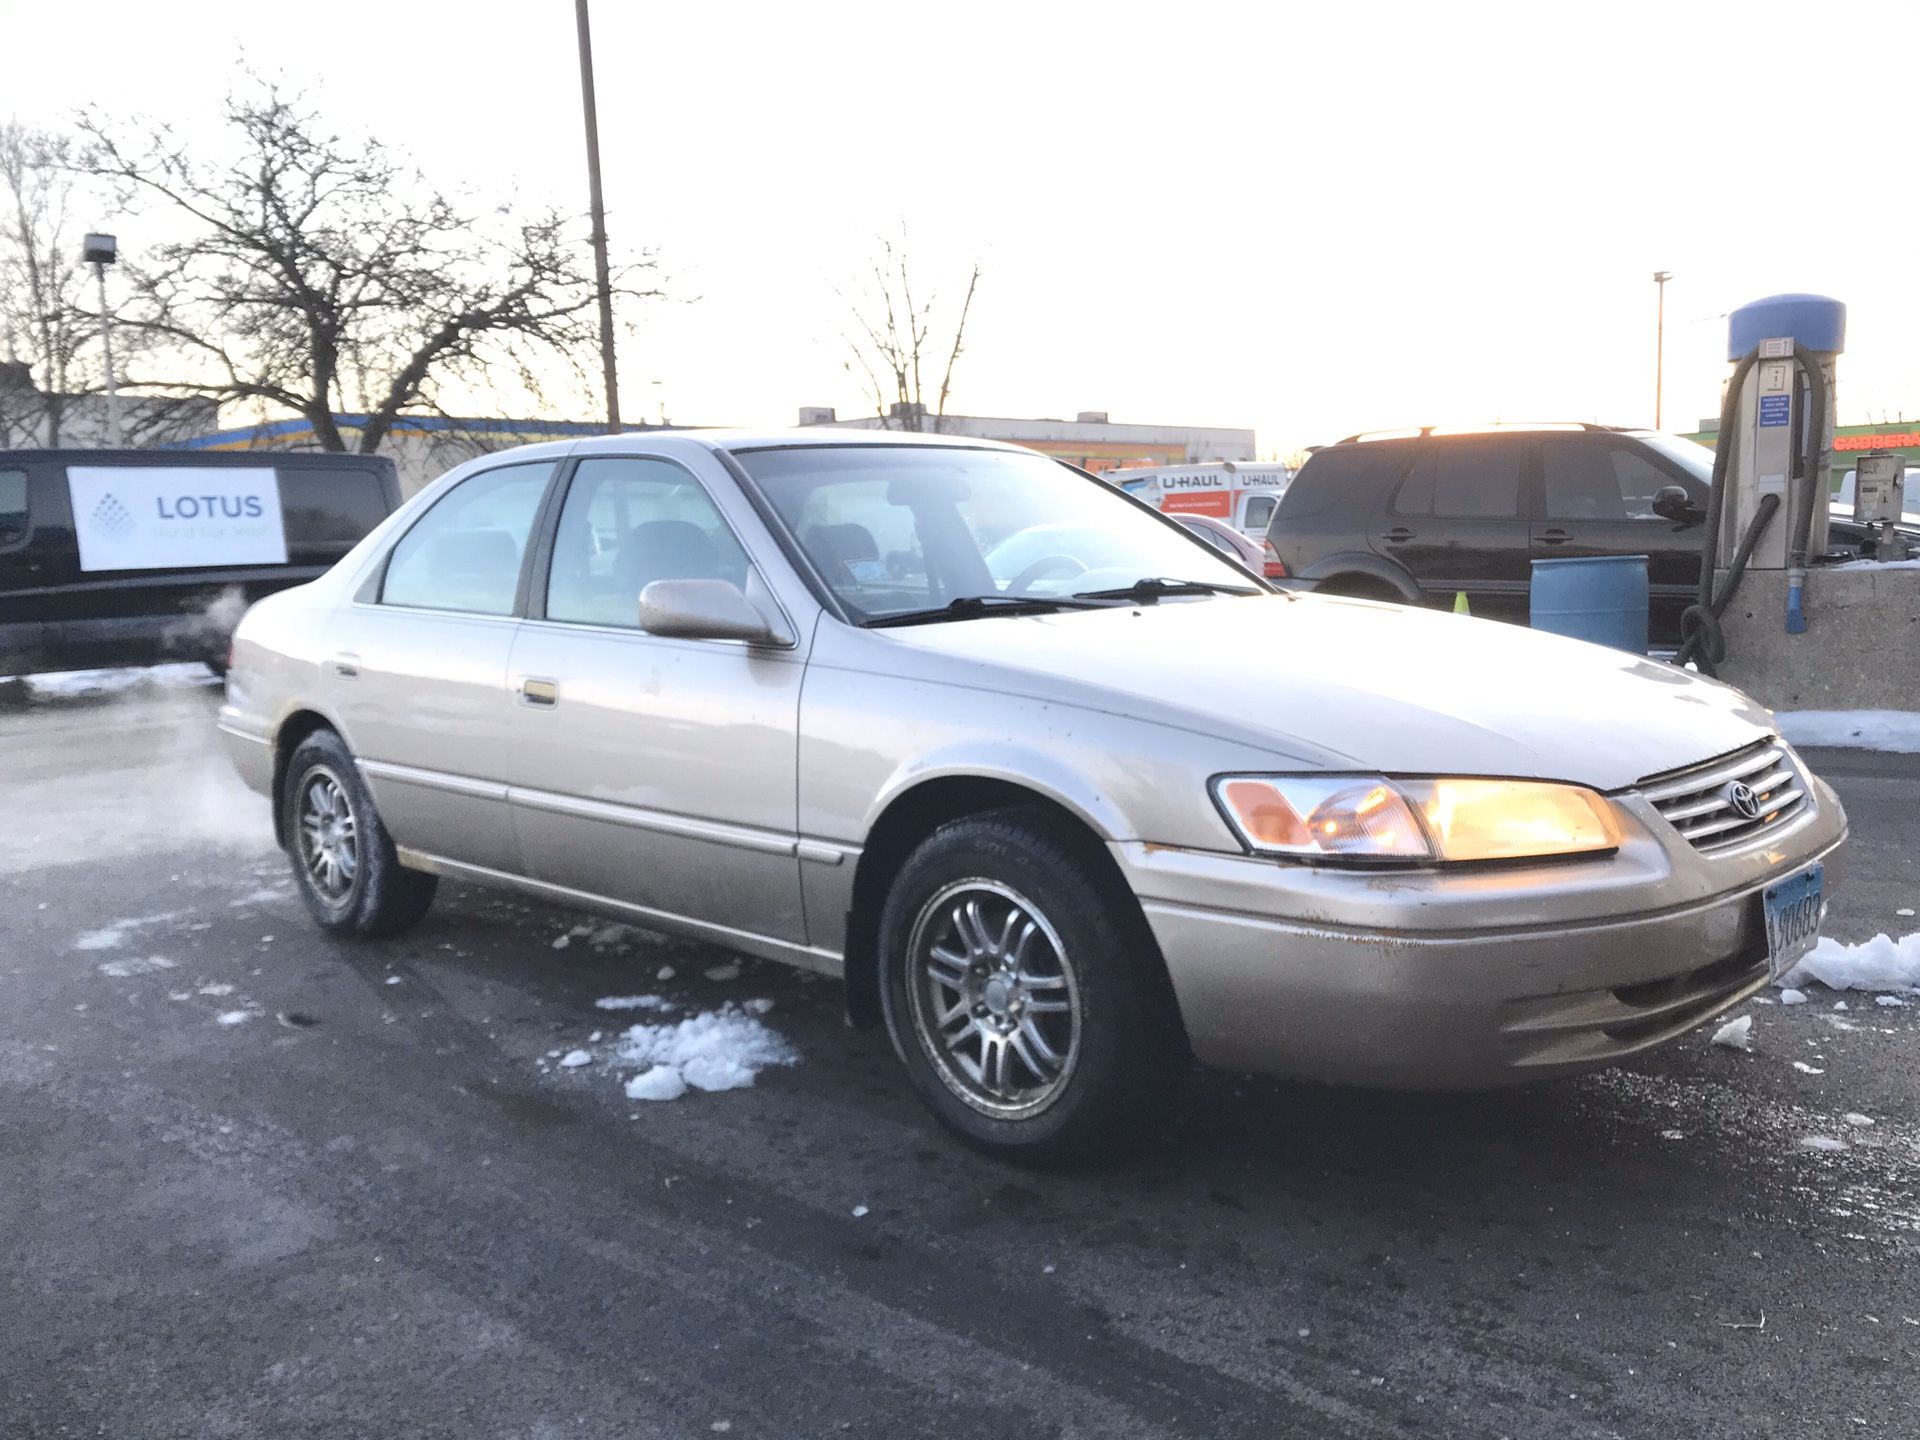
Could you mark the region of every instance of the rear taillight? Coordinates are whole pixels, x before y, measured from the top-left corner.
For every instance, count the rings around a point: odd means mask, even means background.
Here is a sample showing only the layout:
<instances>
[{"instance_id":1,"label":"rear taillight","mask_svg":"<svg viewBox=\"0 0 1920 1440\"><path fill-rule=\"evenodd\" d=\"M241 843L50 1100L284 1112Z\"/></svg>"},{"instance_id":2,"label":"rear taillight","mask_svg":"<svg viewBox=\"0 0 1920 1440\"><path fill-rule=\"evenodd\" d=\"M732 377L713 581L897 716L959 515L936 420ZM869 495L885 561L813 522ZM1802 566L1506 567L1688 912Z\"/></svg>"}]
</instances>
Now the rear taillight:
<instances>
[{"instance_id":1,"label":"rear taillight","mask_svg":"<svg viewBox=\"0 0 1920 1440\"><path fill-rule=\"evenodd\" d=\"M1263 544L1264 557L1263 564L1263 573L1265 578L1289 578L1287 570L1271 541L1267 540Z\"/></svg>"}]
</instances>

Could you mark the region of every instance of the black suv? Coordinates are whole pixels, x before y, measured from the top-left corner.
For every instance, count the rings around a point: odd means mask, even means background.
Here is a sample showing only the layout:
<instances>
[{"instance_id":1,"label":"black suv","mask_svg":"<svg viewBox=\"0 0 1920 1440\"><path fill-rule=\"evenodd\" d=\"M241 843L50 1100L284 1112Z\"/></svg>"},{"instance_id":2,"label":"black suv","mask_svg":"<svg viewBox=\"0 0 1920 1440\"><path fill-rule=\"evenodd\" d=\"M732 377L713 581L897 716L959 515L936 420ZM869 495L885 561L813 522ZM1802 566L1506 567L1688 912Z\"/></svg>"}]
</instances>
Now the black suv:
<instances>
[{"instance_id":1,"label":"black suv","mask_svg":"<svg viewBox=\"0 0 1920 1440\"><path fill-rule=\"evenodd\" d=\"M1654 431L1571 424L1447 433L1434 428L1353 437L1315 451L1288 487L1270 524L1268 542L1289 576L1315 582L1316 591L1448 607L1464 592L1473 615L1527 623L1532 560L1581 556L1643 554L1649 558L1652 644L1677 644L1680 612L1695 598L1713 453L1688 441Z\"/></svg>"},{"instance_id":2,"label":"black suv","mask_svg":"<svg viewBox=\"0 0 1920 1440\"><path fill-rule=\"evenodd\" d=\"M224 661L232 628L247 605L267 594L318 577L397 507L402 497L393 461L381 456L244 452L0 450L0 678L42 671L187 660Z\"/></svg>"}]
</instances>

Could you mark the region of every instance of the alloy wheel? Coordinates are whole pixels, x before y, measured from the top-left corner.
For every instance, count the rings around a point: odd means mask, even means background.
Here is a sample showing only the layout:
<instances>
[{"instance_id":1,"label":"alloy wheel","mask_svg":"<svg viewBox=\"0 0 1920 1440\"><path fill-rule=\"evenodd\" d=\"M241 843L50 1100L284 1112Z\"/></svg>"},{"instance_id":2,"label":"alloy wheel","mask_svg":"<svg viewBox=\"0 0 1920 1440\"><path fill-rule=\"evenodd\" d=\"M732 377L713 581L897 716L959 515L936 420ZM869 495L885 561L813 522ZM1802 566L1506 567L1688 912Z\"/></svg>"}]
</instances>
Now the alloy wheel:
<instances>
[{"instance_id":1,"label":"alloy wheel","mask_svg":"<svg viewBox=\"0 0 1920 1440\"><path fill-rule=\"evenodd\" d=\"M301 786L299 808L300 858L310 883L324 899L333 904L343 903L353 889L360 863L358 824L348 794L336 773L322 765L308 772Z\"/></svg>"},{"instance_id":2,"label":"alloy wheel","mask_svg":"<svg viewBox=\"0 0 1920 1440\"><path fill-rule=\"evenodd\" d=\"M916 1037L944 1084L967 1105L998 1119L1019 1119L1044 1109L1063 1092L1078 1059L1081 1027L1080 996L1073 966L1056 931L1037 907L1010 887L983 878L960 881L939 891L920 910L909 945L908 1000Z\"/></svg>"}]
</instances>

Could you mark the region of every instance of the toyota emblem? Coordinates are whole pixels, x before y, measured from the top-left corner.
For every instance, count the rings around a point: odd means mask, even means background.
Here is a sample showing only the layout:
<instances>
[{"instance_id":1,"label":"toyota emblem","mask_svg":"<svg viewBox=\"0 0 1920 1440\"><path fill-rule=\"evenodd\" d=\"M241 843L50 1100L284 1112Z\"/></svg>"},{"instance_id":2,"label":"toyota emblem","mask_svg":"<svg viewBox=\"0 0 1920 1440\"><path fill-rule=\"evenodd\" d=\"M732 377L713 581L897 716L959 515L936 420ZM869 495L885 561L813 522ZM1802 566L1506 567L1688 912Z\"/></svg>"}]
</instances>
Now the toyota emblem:
<instances>
[{"instance_id":1,"label":"toyota emblem","mask_svg":"<svg viewBox=\"0 0 1920 1440\"><path fill-rule=\"evenodd\" d=\"M1724 792L1724 797L1729 805L1742 817L1750 820L1759 818L1761 811L1761 801L1751 786L1741 781L1734 781L1728 784Z\"/></svg>"}]
</instances>

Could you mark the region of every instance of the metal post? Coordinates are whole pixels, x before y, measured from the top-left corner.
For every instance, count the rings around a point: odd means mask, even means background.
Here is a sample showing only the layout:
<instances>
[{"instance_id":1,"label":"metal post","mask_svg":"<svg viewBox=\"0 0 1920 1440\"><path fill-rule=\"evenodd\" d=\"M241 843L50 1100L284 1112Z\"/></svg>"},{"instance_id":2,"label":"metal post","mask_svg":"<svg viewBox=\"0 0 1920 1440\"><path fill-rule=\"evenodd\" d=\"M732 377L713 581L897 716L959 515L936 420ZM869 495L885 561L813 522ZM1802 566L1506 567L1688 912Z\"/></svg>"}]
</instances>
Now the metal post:
<instances>
[{"instance_id":1,"label":"metal post","mask_svg":"<svg viewBox=\"0 0 1920 1440\"><path fill-rule=\"evenodd\" d=\"M607 242L601 182L597 115L591 45L588 0L575 0L582 95L590 192L591 240L594 250L608 433L617 434L621 431Z\"/></svg>"},{"instance_id":2,"label":"metal post","mask_svg":"<svg viewBox=\"0 0 1920 1440\"><path fill-rule=\"evenodd\" d=\"M112 448L122 447L123 439L116 385L111 337L111 322L108 308L105 278L106 264L97 261L94 267L96 272L105 373L105 397L108 441Z\"/></svg>"},{"instance_id":3,"label":"metal post","mask_svg":"<svg viewBox=\"0 0 1920 1440\"><path fill-rule=\"evenodd\" d=\"M1654 429L1662 428L1663 374L1664 364L1664 285L1671 277L1671 272L1657 270L1653 276L1657 289L1656 401Z\"/></svg>"}]
</instances>

